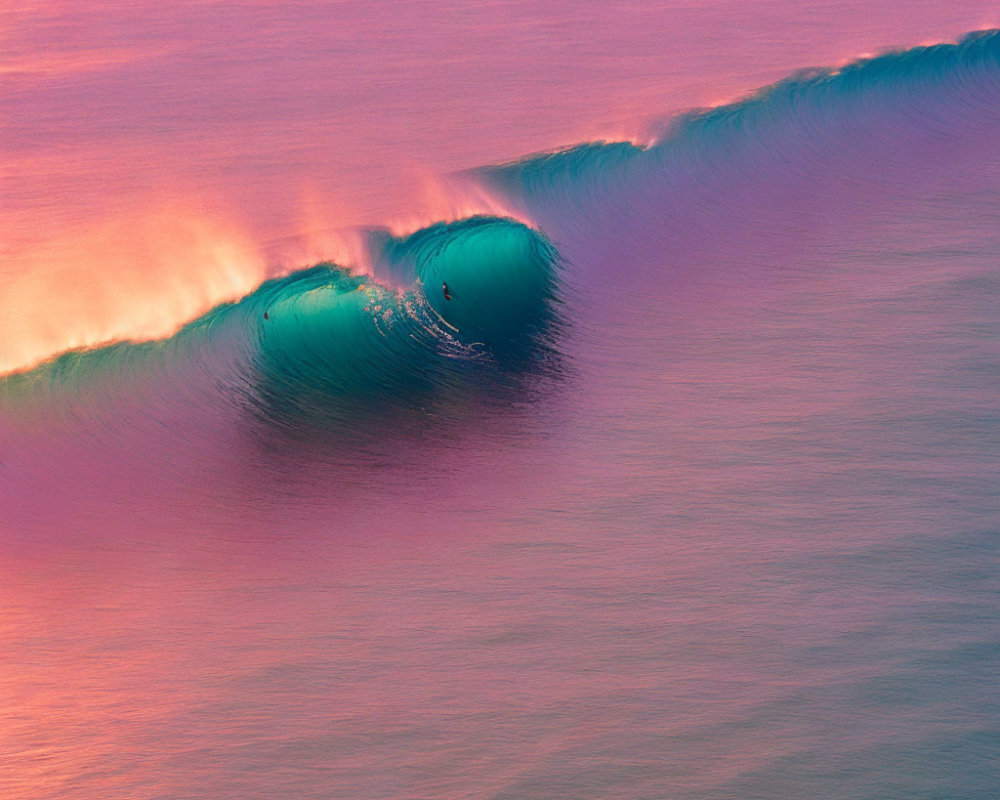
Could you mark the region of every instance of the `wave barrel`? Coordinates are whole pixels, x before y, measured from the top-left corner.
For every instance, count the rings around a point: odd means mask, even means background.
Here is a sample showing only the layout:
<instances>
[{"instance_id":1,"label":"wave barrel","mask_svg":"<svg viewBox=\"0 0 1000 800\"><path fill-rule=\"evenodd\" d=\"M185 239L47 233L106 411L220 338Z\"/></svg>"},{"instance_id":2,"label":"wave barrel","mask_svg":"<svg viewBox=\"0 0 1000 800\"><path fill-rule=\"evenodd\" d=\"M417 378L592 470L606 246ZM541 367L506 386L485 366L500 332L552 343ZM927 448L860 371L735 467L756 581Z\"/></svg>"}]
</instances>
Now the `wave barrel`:
<instances>
[{"instance_id":1,"label":"wave barrel","mask_svg":"<svg viewBox=\"0 0 1000 800\"><path fill-rule=\"evenodd\" d=\"M427 302L456 337L465 344L481 344L498 357L520 350L543 330L551 318L555 280L556 252L543 236L528 226L510 219L491 217L473 217L456 222L436 224L387 245L386 256L393 261L410 263Z\"/></svg>"}]
</instances>

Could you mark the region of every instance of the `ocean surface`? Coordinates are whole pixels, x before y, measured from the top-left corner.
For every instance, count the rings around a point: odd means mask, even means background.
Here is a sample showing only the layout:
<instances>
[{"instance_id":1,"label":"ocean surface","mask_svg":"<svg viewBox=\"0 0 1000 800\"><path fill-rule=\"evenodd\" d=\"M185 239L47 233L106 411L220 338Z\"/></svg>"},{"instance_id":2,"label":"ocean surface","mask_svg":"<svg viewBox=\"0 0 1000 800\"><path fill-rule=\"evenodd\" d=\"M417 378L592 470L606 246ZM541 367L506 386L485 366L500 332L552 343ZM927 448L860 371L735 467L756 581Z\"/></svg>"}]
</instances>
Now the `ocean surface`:
<instances>
[{"instance_id":1,"label":"ocean surface","mask_svg":"<svg viewBox=\"0 0 1000 800\"><path fill-rule=\"evenodd\" d=\"M998 800L1000 789L1000 31L995 3L740 3L213 3L15 2L0 12L0 709L0 796L6 800L331 798L355 800Z\"/></svg>"}]
</instances>

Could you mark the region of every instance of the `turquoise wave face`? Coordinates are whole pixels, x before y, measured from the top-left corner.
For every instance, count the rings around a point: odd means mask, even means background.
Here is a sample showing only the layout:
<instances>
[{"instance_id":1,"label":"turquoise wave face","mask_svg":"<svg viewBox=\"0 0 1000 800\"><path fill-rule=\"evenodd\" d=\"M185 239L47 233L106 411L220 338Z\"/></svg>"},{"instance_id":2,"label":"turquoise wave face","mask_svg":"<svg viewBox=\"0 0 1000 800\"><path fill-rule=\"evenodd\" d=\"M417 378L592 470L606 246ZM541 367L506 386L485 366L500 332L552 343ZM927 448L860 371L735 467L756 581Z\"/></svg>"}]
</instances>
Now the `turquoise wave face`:
<instances>
[{"instance_id":1,"label":"turquoise wave face","mask_svg":"<svg viewBox=\"0 0 1000 800\"><path fill-rule=\"evenodd\" d=\"M8 396L22 388L80 396L81 387L117 387L136 378L189 374L185 365L197 364L195 371L233 389L266 415L311 412L324 405L377 407L420 404L429 393L446 392L474 375L525 368L543 350L553 317L556 252L541 234L514 220L477 216L460 222L438 224L404 238L382 237L377 258L397 275L410 274L410 285L393 289L334 264L322 264L265 283L240 302L219 306L166 340L134 344L128 343L67 354L31 372L0 382Z\"/></svg>"},{"instance_id":2,"label":"turquoise wave face","mask_svg":"<svg viewBox=\"0 0 1000 800\"><path fill-rule=\"evenodd\" d=\"M385 254L390 260L411 264L424 299L458 340L467 345L482 345L498 357L519 350L547 324L553 298L555 253L551 246L531 228L509 220L487 217L475 217L457 223L439 224L422 230L405 239L389 241Z\"/></svg>"},{"instance_id":3,"label":"turquoise wave face","mask_svg":"<svg viewBox=\"0 0 1000 800\"><path fill-rule=\"evenodd\" d=\"M438 224L404 238L382 236L379 266L398 276L409 274L413 280L408 288L393 289L327 264L262 287L244 303L253 309L255 350L251 360L258 375L258 395L267 404L267 414L310 413L326 402L321 395L363 403L366 407L420 403L432 392L447 391L471 379L469 372L524 368L544 345L553 314L556 252L539 233L516 221L480 216L457 222Z\"/></svg>"},{"instance_id":4,"label":"turquoise wave face","mask_svg":"<svg viewBox=\"0 0 1000 800\"><path fill-rule=\"evenodd\" d=\"M332 265L322 265L284 280L272 289L265 287L251 300L253 345L245 372L251 376L254 405L268 417L317 416L334 404L340 412L348 406L376 407L381 404L404 405L437 387L448 367L444 354L450 350L461 358L466 355L448 335L416 290L394 291Z\"/></svg>"}]
</instances>

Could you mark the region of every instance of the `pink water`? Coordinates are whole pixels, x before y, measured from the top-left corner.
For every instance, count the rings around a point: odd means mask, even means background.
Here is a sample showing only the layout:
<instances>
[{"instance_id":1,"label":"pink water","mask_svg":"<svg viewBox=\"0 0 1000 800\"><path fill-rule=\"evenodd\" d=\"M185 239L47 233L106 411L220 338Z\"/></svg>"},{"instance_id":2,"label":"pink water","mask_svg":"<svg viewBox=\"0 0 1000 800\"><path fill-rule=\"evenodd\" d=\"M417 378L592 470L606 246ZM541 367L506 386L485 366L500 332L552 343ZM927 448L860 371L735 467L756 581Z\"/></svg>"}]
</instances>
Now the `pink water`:
<instances>
[{"instance_id":1,"label":"pink water","mask_svg":"<svg viewBox=\"0 0 1000 800\"><path fill-rule=\"evenodd\" d=\"M1000 741L1000 564L996 547L999 467L1000 39L802 83L677 134L662 134L676 111L727 102L807 66L845 66L863 54L947 41L1000 22L997 3L800 2L578 3L316 3L14 4L0 12L0 370L17 371L68 347L167 334L219 301L248 293L264 278L325 258L365 261L352 226L382 224L400 232L478 211L515 214L548 236L563 256L553 366L442 384L350 417L278 414L311 386L264 386L278 399L262 413L240 328L220 324L158 349L121 348L0 383L0 797L13 800L153 798L618 798L622 800L995 799ZM484 174L474 168L594 138L657 144L647 151L603 149Z\"/></svg>"}]
</instances>

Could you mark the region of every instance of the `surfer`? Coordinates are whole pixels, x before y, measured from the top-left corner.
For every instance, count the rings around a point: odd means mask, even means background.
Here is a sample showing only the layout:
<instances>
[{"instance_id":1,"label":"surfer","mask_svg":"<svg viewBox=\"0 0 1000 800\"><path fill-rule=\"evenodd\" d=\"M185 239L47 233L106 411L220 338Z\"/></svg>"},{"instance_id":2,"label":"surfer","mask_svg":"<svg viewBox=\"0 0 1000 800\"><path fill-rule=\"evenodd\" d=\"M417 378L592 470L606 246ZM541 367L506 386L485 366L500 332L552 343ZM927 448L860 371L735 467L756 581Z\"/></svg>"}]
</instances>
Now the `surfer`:
<instances>
[{"instance_id":1,"label":"surfer","mask_svg":"<svg viewBox=\"0 0 1000 800\"><path fill-rule=\"evenodd\" d=\"M445 281L442 284L443 295L445 300L449 301L453 298Z\"/></svg>"}]
</instances>

